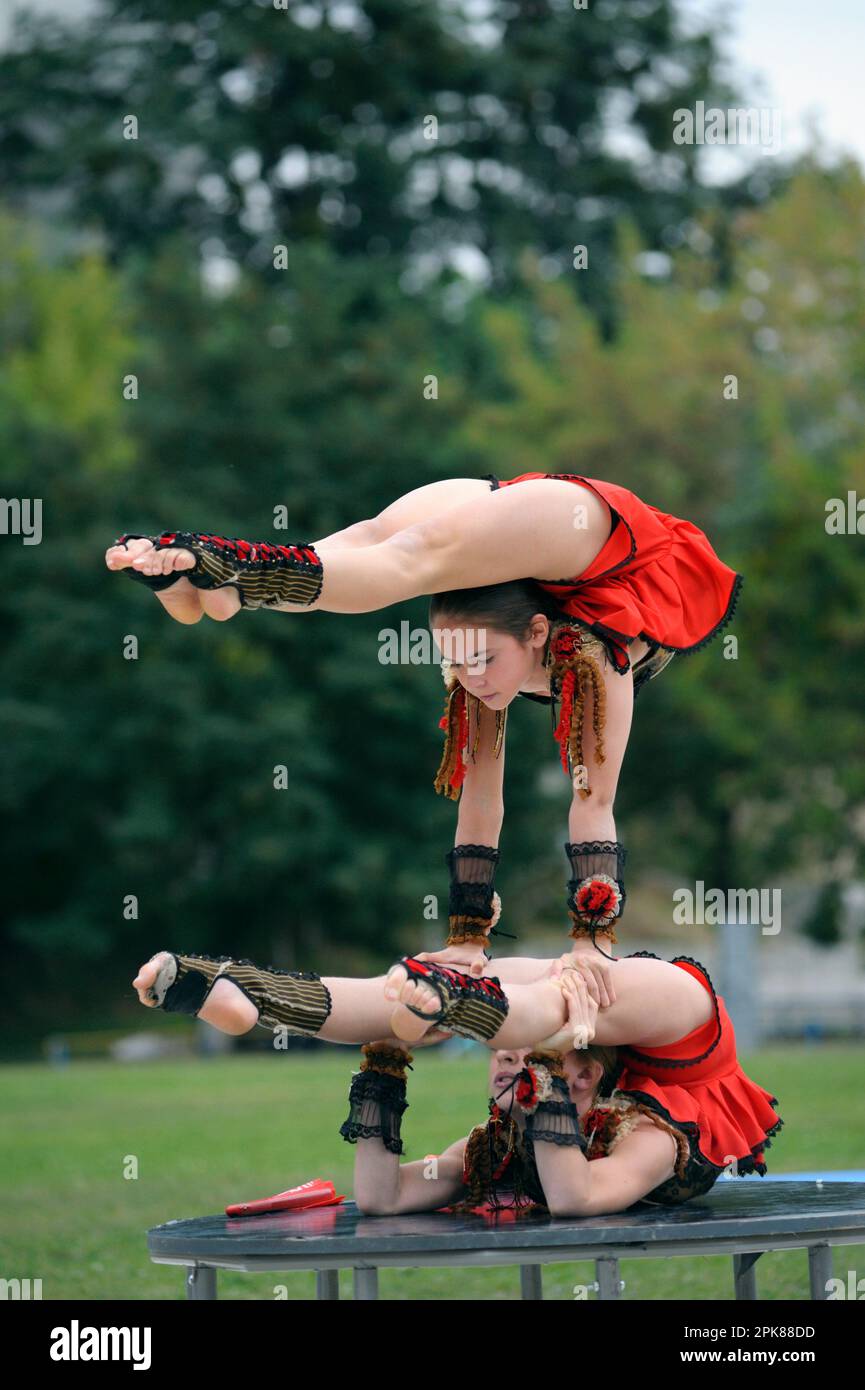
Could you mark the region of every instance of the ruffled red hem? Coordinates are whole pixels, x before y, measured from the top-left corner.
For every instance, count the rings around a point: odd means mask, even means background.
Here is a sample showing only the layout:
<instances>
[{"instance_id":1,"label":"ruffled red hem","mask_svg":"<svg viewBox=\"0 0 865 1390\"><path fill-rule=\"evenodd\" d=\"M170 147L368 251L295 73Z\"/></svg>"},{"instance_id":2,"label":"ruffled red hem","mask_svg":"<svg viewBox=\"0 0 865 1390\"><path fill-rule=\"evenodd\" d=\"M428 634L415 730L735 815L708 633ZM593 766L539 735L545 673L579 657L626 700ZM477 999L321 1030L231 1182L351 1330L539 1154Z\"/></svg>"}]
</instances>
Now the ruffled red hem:
<instances>
[{"instance_id":1,"label":"ruffled red hem","mask_svg":"<svg viewBox=\"0 0 865 1390\"><path fill-rule=\"evenodd\" d=\"M783 1124L776 1114L777 1098L745 1074L737 1060L734 1029L722 997L716 994L707 970L698 962L683 955L670 962L695 977L711 995L715 1016L679 1041L657 1048L621 1048L619 1054L623 1065L616 1082L616 1093L629 1095L644 1103L685 1132L701 1156L721 1170L735 1163L737 1172L766 1171L762 1153ZM636 952L633 956L653 956L648 952Z\"/></svg>"},{"instance_id":2,"label":"ruffled red hem","mask_svg":"<svg viewBox=\"0 0 865 1390\"><path fill-rule=\"evenodd\" d=\"M625 1095L647 1106L687 1135L692 1151L721 1170L732 1167L735 1174L742 1175L751 1172L766 1173L764 1153L785 1122L776 1115L777 1098L751 1081L738 1066L735 1072L699 1088L685 1088L674 1085L666 1086L647 1080L642 1086L617 1088L616 1095Z\"/></svg>"}]
</instances>

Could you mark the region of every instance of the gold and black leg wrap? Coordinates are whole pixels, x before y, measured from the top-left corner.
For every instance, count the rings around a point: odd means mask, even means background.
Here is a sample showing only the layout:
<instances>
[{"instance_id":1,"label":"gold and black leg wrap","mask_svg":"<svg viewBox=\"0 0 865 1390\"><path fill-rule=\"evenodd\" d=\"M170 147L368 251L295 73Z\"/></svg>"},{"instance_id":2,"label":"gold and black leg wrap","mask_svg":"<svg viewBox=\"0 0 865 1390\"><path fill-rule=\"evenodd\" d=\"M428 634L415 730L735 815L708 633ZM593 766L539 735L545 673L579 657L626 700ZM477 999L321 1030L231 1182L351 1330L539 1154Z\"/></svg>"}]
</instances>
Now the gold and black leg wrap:
<instances>
[{"instance_id":1,"label":"gold and black leg wrap","mask_svg":"<svg viewBox=\"0 0 865 1390\"><path fill-rule=\"evenodd\" d=\"M589 938L594 943L597 934L607 935L613 944L617 941L614 924L622 915L626 899L623 874L626 851L620 842L592 841L577 843L566 843L565 850L571 863L572 876L568 883L568 908L572 923L570 934L574 939Z\"/></svg>"},{"instance_id":2,"label":"gold and black leg wrap","mask_svg":"<svg viewBox=\"0 0 865 1390\"><path fill-rule=\"evenodd\" d=\"M375 1042L362 1046L363 1060L360 1071L352 1075L349 1099L349 1113L339 1132L346 1142L355 1143L360 1139L380 1139L388 1151L397 1154L404 1152L401 1136L401 1118L408 1105L406 1098L406 1068L411 1068L412 1054L385 1042Z\"/></svg>"},{"instance_id":3,"label":"gold and black leg wrap","mask_svg":"<svg viewBox=\"0 0 865 1390\"><path fill-rule=\"evenodd\" d=\"M450 874L449 905L449 933L446 945L478 944L485 946L492 931L494 880L500 854L498 849L490 846L466 844L456 846L446 856Z\"/></svg>"},{"instance_id":4,"label":"gold and black leg wrap","mask_svg":"<svg viewBox=\"0 0 865 1390\"><path fill-rule=\"evenodd\" d=\"M172 953L160 972L151 991L151 998L166 1011L197 1015L207 998L217 978L228 978L247 996L259 1011L258 1024L274 1032L278 1031L289 1035L315 1037L329 1016L332 1004L330 993L318 974L311 972L291 972L270 967L264 970L251 961L229 957L215 958L199 954L177 955Z\"/></svg>"},{"instance_id":5,"label":"gold and black leg wrap","mask_svg":"<svg viewBox=\"0 0 865 1390\"><path fill-rule=\"evenodd\" d=\"M195 587L209 590L229 586L237 589L242 606L252 609L290 604L310 607L320 596L323 580L322 561L311 542L287 545L248 541L206 533L167 532L155 537L121 536L115 544L125 544L131 539L150 539L157 549L177 548L190 551L196 558L195 567L165 576L147 576L129 567L124 573L156 590L164 589L181 578L186 578Z\"/></svg>"},{"instance_id":6,"label":"gold and black leg wrap","mask_svg":"<svg viewBox=\"0 0 865 1390\"><path fill-rule=\"evenodd\" d=\"M560 1053L545 1051L535 1051L527 1055L515 1087L515 1101L526 1115L525 1136L526 1147L532 1152L535 1142L546 1142L561 1147L578 1147L585 1153L586 1142L582 1134L577 1110L571 1099Z\"/></svg>"},{"instance_id":7,"label":"gold and black leg wrap","mask_svg":"<svg viewBox=\"0 0 865 1390\"><path fill-rule=\"evenodd\" d=\"M430 1023L457 1034L482 1042L488 1042L498 1033L508 1015L509 1007L508 999L497 977L473 977L451 968L407 956L400 961L410 978L427 985L436 991L441 1002L441 1008L432 1015L413 1005L406 1005L410 1012Z\"/></svg>"}]
</instances>

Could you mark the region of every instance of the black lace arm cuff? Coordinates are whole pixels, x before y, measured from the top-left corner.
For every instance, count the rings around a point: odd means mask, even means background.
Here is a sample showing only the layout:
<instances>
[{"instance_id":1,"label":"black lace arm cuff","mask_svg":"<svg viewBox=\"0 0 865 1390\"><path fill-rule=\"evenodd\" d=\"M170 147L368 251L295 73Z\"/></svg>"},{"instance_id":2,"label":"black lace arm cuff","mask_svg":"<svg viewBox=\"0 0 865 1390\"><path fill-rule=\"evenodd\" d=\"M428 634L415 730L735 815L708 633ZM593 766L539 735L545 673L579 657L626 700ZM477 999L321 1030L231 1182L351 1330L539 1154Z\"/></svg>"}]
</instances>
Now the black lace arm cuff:
<instances>
[{"instance_id":1,"label":"black lace arm cuff","mask_svg":"<svg viewBox=\"0 0 865 1390\"><path fill-rule=\"evenodd\" d=\"M494 913L494 880L501 852L492 846L466 844L457 846L446 855L450 873L448 946L470 942L484 945L490 935L510 935L499 931L492 925Z\"/></svg>"},{"instance_id":2,"label":"black lace arm cuff","mask_svg":"<svg viewBox=\"0 0 865 1390\"><path fill-rule=\"evenodd\" d=\"M497 848L491 846L466 844L457 846L446 855L450 873L448 945L461 944L468 940L485 941L493 916L493 885L500 854Z\"/></svg>"},{"instance_id":3,"label":"black lace arm cuff","mask_svg":"<svg viewBox=\"0 0 865 1390\"><path fill-rule=\"evenodd\" d=\"M566 1082L561 1077L552 1077L552 1097L539 1103L536 1109L526 1119L525 1137L527 1146L532 1147L537 1140L559 1146L578 1147L585 1153L587 1143L581 1132L576 1107L570 1099Z\"/></svg>"},{"instance_id":4,"label":"black lace arm cuff","mask_svg":"<svg viewBox=\"0 0 865 1390\"><path fill-rule=\"evenodd\" d=\"M557 1053L535 1052L527 1055L515 1091L515 1100L526 1116L525 1133L523 1137L530 1152L536 1139L562 1146L580 1147L585 1153L586 1142L582 1134L576 1109L570 1098L561 1058Z\"/></svg>"},{"instance_id":5,"label":"black lace arm cuff","mask_svg":"<svg viewBox=\"0 0 865 1390\"><path fill-rule=\"evenodd\" d=\"M411 1055L398 1050L367 1045L362 1049L365 1058L361 1070L352 1077L349 1100L349 1113L339 1132L346 1142L356 1143L359 1138L379 1138L389 1152L401 1155L404 1151L401 1136L401 1121L403 1113L407 1109L405 1067L410 1066Z\"/></svg>"},{"instance_id":6,"label":"black lace arm cuff","mask_svg":"<svg viewBox=\"0 0 865 1390\"><path fill-rule=\"evenodd\" d=\"M565 849L571 864L572 876L568 883L568 907L572 922L571 934L574 938L589 937L594 941L596 934L608 935L612 944L617 941L613 924L622 916L626 898L623 874L626 851L620 842L594 841L579 843L566 843Z\"/></svg>"}]
</instances>

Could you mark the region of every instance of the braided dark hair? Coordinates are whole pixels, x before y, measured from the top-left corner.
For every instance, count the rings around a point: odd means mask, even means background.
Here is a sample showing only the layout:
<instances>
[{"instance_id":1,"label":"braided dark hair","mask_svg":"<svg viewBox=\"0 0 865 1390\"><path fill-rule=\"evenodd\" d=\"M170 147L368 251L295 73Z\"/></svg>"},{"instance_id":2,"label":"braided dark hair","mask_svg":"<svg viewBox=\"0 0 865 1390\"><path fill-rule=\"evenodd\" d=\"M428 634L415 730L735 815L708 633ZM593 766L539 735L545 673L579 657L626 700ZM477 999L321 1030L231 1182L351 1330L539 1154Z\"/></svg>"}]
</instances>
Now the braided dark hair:
<instances>
[{"instance_id":1,"label":"braided dark hair","mask_svg":"<svg viewBox=\"0 0 865 1390\"><path fill-rule=\"evenodd\" d=\"M486 626L524 642L529 638L532 617L540 613L551 622L543 659L549 679L553 732L564 771L570 777L583 766L583 725L586 699L592 697L591 714L595 743L595 762L605 762L604 733L606 718L606 693L602 665L606 658L604 643L587 625L561 609L533 579L520 579L492 585L440 592L430 597L429 622L434 633L443 630L447 618L459 625ZM465 758L472 712L478 710L478 697L469 695L457 680L445 676L448 693L440 726L445 732L444 752L434 781L435 791L457 801L467 768ZM495 756L499 755L504 733L505 710L496 710ZM587 784L575 788L583 799L593 795ZM469 756L475 754L477 731Z\"/></svg>"}]
</instances>

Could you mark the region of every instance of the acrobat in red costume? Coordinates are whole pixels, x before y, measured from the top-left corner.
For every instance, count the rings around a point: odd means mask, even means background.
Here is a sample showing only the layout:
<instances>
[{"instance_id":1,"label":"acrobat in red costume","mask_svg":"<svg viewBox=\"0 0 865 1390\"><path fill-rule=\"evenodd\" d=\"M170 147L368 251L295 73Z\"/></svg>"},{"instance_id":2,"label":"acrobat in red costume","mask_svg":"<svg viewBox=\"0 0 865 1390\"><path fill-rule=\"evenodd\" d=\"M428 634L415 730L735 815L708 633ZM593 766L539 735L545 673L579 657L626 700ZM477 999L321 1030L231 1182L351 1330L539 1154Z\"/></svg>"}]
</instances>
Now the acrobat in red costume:
<instances>
[{"instance_id":1,"label":"acrobat in red costume","mask_svg":"<svg viewBox=\"0 0 865 1390\"><path fill-rule=\"evenodd\" d=\"M570 863L568 901L574 952L603 982L605 966L591 951L616 942L615 926L625 906L624 847L617 837L612 806L629 733L633 696L678 653L694 652L709 642L733 615L742 577L720 560L703 532L690 522L661 511L618 484L574 474L525 473L511 480L455 478L417 488L374 517L319 540L288 545L234 540L211 533L167 532L155 537L125 535L107 552L106 563L149 585L176 619L192 623L205 614L224 620L243 607L366 613L421 594L431 595L431 618L445 661L445 750L435 782L437 791L460 803L455 845L448 858L451 875L449 937L436 961L480 972L499 908L494 889L502 815L503 751L507 708L517 695L551 704L554 736L573 787L566 852Z\"/></svg>"},{"instance_id":2,"label":"acrobat in red costume","mask_svg":"<svg viewBox=\"0 0 865 1390\"><path fill-rule=\"evenodd\" d=\"M412 1059L386 1040L365 1046L363 1067L352 1079L349 1114L340 1132L351 1143L366 1141L356 1172L355 1193L362 1208L388 1215L428 1208L519 1216L539 1206L559 1216L596 1215L623 1210L637 1201L674 1206L707 1193L725 1171L734 1177L766 1173L765 1152L782 1127L775 1096L745 1074L737 1058L734 1031L722 998L716 995L704 966L684 956L667 963L642 951L622 959L621 966L640 958L654 962L629 984L644 996L644 1008L631 1026L646 1027L656 986L665 983L668 1004L694 990L672 967L697 981L708 997L699 1013L705 1020L672 1043L649 1047L585 1045L580 1051L558 1046L499 1051L491 1057L489 1119L435 1158L400 1165L393 1155L402 1155L401 1121L407 1107L405 1069ZM574 998L568 1022L585 1021L589 1040L597 1012L581 985L581 999ZM607 1037L621 1028L611 1011L603 1023Z\"/></svg>"}]
</instances>

